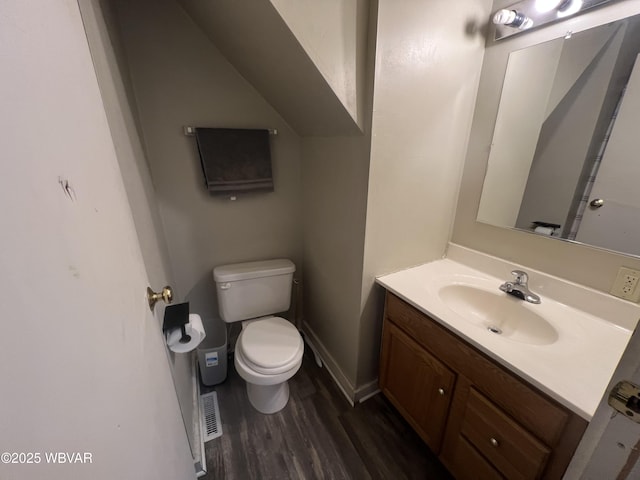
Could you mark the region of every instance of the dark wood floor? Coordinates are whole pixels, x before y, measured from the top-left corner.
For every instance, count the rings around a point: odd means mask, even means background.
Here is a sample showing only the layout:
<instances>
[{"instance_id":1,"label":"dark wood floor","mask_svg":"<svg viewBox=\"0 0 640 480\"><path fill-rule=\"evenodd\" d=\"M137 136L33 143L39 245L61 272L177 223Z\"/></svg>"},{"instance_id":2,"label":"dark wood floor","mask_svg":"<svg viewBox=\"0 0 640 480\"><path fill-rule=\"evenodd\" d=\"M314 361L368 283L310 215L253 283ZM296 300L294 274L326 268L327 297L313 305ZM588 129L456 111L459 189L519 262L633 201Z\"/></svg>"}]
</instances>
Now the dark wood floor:
<instances>
[{"instance_id":1,"label":"dark wood floor","mask_svg":"<svg viewBox=\"0 0 640 480\"><path fill-rule=\"evenodd\" d=\"M300 370L290 381L290 400L282 411L272 415L262 415L252 408L247 398L244 382L237 374L230 360L227 380L214 388L218 394L223 436L206 443L206 460L208 472L204 480L293 479L448 479L452 478L419 438L381 393L353 408L337 388L326 370L317 366L312 355L306 353Z\"/></svg>"}]
</instances>

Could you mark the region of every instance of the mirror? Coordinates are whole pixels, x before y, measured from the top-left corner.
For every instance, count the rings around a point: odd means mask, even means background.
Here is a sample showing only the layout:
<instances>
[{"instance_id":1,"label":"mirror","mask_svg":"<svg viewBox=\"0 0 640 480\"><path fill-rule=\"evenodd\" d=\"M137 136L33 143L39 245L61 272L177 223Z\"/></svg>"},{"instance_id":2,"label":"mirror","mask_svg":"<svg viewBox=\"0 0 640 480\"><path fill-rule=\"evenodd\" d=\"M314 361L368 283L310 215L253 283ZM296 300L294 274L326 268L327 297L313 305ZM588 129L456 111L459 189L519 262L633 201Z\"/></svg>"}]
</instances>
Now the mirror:
<instances>
[{"instance_id":1,"label":"mirror","mask_svg":"<svg viewBox=\"0 0 640 480\"><path fill-rule=\"evenodd\" d=\"M640 16L639 15L513 52L509 57L477 218L480 222L583 243L631 255L640 255L640 131L637 127L640 121Z\"/></svg>"}]
</instances>

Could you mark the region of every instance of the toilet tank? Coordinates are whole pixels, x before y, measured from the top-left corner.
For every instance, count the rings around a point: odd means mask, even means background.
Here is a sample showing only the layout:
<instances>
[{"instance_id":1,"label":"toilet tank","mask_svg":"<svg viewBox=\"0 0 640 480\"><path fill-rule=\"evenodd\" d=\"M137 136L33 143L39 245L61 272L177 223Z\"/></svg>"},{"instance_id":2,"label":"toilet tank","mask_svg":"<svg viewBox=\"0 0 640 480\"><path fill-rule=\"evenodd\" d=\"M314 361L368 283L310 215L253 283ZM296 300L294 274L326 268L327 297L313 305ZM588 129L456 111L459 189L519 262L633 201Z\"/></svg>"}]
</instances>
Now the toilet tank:
<instances>
[{"instance_id":1,"label":"toilet tank","mask_svg":"<svg viewBox=\"0 0 640 480\"><path fill-rule=\"evenodd\" d=\"M271 260L223 265L214 268L213 273L218 301L218 308L221 318L226 322L234 322L273 314L287 311L290 305L293 275L296 267L288 258Z\"/></svg>"}]
</instances>

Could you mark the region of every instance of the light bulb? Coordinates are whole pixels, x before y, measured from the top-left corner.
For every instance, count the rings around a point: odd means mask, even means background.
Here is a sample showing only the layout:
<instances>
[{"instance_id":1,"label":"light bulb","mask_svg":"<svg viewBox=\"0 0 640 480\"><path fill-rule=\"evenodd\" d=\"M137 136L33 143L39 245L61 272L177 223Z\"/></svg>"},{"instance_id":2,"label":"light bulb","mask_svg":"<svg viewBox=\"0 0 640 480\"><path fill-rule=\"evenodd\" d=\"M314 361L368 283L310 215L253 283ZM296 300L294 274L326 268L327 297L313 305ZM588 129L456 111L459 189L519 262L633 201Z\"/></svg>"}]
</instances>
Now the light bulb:
<instances>
[{"instance_id":1,"label":"light bulb","mask_svg":"<svg viewBox=\"0 0 640 480\"><path fill-rule=\"evenodd\" d=\"M493 18L493 23L499 25L505 25L510 23L514 20L516 16L516 11L512 10L503 9L496 12Z\"/></svg>"},{"instance_id":2,"label":"light bulb","mask_svg":"<svg viewBox=\"0 0 640 480\"><path fill-rule=\"evenodd\" d=\"M504 25L512 27L521 29L525 29L529 28L533 26L533 20L525 15L514 10L503 9L495 12L493 19L493 23L497 25Z\"/></svg>"},{"instance_id":3,"label":"light bulb","mask_svg":"<svg viewBox=\"0 0 640 480\"><path fill-rule=\"evenodd\" d=\"M570 16L578 12L582 9L583 5L583 0L570 0L565 2L558 11L557 16L561 18Z\"/></svg>"},{"instance_id":4,"label":"light bulb","mask_svg":"<svg viewBox=\"0 0 640 480\"><path fill-rule=\"evenodd\" d=\"M540 13L544 13L549 12L557 8L564 0L535 0L535 6L536 10Z\"/></svg>"}]
</instances>

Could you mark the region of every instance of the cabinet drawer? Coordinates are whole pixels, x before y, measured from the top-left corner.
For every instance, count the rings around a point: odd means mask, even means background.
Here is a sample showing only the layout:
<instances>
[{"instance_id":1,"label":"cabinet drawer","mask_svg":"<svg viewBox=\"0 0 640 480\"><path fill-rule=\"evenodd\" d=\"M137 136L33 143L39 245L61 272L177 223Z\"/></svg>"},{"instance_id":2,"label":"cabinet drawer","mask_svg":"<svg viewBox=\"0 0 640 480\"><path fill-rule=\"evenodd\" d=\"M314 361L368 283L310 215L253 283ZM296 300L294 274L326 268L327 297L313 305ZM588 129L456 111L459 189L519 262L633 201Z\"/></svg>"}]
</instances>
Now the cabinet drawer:
<instances>
[{"instance_id":1,"label":"cabinet drawer","mask_svg":"<svg viewBox=\"0 0 640 480\"><path fill-rule=\"evenodd\" d=\"M464 437L459 436L456 441L456 445L451 457L445 460L445 464L457 480L504 480L504 477L496 470L491 465L474 447L470 445Z\"/></svg>"},{"instance_id":2,"label":"cabinet drawer","mask_svg":"<svg viewBox=\"0 0 640 480\"><path fill-rule=\"evenodd\" d=\"M461 432L463 436L505 476L510 479L538 479L545 468L551 450L473 388L471 388L463 418Z\"/></svg>"}]
</instances>

